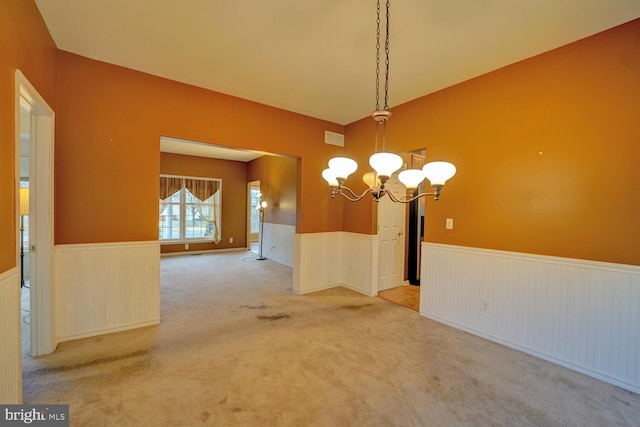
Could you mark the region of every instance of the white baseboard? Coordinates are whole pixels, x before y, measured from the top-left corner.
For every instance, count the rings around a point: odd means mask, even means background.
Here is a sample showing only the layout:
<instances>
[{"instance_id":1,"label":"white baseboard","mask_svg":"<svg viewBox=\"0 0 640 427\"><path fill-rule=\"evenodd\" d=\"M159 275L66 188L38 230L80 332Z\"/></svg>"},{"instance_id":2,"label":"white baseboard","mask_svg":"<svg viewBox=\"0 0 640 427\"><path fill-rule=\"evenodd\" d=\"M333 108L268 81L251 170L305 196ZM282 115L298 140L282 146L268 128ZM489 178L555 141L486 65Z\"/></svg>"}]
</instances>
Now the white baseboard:
<instances>
[{"instance_id":1,"label":"white baseboard","mask_svg":"<svg viewBox=\"0 0 640 427\"><path fill-rule=\"evenodd\" d=\"M163 258L165 257L184 256L196 255L209 254L221 253L234 252L240 252L249 250L251 249L243 247L241 248L236 248L216 249L193 251L183 251L162 253L159 255Z\"/></svg>"},{"instance_id":2,"label":"white baseboard","mask_svg":"<svg viewBox=\"0 0 640 427\"><path fill-rule=\"evenodd\" d=\"M78 339L91 337L100 335L113 333L150 326L157 325L160 323L160 319L143 322L139 322L123 325L117 327L113 327L101 329L97 329L76 334L68 335L64 337L61 341L70 341Z\"/></svg>"}]
</instances>

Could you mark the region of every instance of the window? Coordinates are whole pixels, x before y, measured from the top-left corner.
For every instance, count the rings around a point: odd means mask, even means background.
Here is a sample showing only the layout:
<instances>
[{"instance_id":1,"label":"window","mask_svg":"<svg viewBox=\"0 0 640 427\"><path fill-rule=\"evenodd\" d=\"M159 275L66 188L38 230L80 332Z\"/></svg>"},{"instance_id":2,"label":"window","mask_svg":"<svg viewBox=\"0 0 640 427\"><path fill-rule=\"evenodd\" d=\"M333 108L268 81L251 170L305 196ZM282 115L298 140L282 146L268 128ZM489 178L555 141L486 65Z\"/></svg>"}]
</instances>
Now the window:
<instances>
[{"instance_id":1,"label":"window","mask_svg":"<svg viewBox=\"0 0 640 427\"><path fill-rule=\"evenodd\" d=\"M171 241L204 240L219 243L221 239L221 180L215 179L196 178L162 175L160 179L159 224L159 240L164 241Z\"/></svg>"}]
</instances>

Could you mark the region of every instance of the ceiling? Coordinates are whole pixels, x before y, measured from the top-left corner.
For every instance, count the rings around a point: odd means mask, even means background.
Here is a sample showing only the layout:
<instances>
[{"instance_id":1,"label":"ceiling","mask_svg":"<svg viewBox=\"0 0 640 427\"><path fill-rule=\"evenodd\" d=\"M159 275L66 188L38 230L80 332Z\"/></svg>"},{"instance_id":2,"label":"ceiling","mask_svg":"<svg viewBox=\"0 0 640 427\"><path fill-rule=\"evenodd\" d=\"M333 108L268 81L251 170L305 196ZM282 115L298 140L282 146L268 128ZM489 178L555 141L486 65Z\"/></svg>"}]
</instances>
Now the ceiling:
<instances>
[{"instance_id":1,"label":"ceiling","mask_svg":"<svg viewBox=\"0 0 640 427\"><path fill-rule=\"evenodd\" d=\"M371 114L375 106L375 3L361 0L251 0L233 1L211 0L35 0L58 48L84 56L341 124L347 124ZM399 104L640 17L640 0L404 0L392 3L390 25L390 107Z\"/></svg>"}]
</instances>

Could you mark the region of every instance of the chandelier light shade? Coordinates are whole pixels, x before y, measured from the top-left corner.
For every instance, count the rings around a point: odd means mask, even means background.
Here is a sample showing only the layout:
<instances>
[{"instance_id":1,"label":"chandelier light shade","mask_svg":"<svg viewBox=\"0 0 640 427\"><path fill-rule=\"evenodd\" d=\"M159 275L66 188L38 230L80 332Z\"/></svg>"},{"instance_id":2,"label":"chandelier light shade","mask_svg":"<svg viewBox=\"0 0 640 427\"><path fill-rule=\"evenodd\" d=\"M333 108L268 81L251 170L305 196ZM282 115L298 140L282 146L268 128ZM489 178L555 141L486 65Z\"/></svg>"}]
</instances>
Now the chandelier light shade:
<instances>
[{"instance_id":1,"label":"chandelier light shade","mask_svg":"<svg viewBox=\"0 0 640 427\"><path fill-rule=\"evenodd\" d=\"M414 191L422 182L425 178L423 171L418 169L408 169L399 173L398 178L402 184L403 183L406 186L407 190Z\"/></svg>"},{"instance_id":2,"label":"chandelier light shade","mask_svg":"<svg viewBox=\"0 0 640 427\"><path fill-rule=\"evenodd\" d=\"M390 178L392 174L402 167L403 163L403 159L397 154L383 152L379 152L372 155L369 160L370 165L376 172L379 178L383 184Z\"/></svg>"},{"instance_id":3,"label":"chandelier light shade","mask_svg":"<svg viewBox=\"0 0 640 427\"><path fill-rule=\"evenodd\" d=\"M329 168L322 171L322 176L328 183L331 190L331 198L340 195L351 201L359 201L367 194L371 194L375 202L387 194L393 202L408 203L421 197L434 197L435 201L439 200L440 192L446 181L455 175L456 169L453 164L441 161L432 162L425 165L422 170L416 169L402 170L397 177L405 186L409 194L400 197L385 189L385 185L392 175L403 167L404 161L399 155L385 151L387 122L391 116L388 104L389 68L389 42L390 0L386 0L386 30L384 44L385 63L384 78L384 106L380 108L380 25L381 19L380 0L377 0L376 39L376 101L375 110L372 116L375 122L375 151L368 161L375 172L368 172L363 176L363 180L369 188L359 196L344 184L349 175L356 171L358 166L354 160L344 157L335 157L328 161ZM413 194L426 177L429 181L434 191L430 193ZM381 140L382 149L378 152L378 144Z\"/></svg>"},{"instance_id":4,"label":"chandelier light shade","mask_svg":"<svg viewBox=\"0 0 640 427\"><path fill-rule=\"evenodd\" d=\"M328 164L330 170L334 172L336 178L340 183L340 180L346 180L349 175L356 171L358 166L356 161L349 158L343 157L335 157L330 160Z\"/></svg>"},{"instance_id":5,"label":"chandelier light shade","mask_svg":"<svg viewBox=\"0 0 640 427\"><path fill-rule=\"evenodd\" d=\"M381 184L375 172L368 172L363 175L363 182L370 188L375 187L379 187Z\"/></svg>"},{"instance_id":6,"label":"chandelier light shade","mask_svg":"<svg viewBox=\"0 0 640 427\"><path fill-rule=\"evenodd\" d=\"M336 177L335 171L329 168L328 168L324 170L323 169L322 176L328 183L330 187L337 187L340 185L339 184Z\"/></svg>"},{"instance_id":7,"label":"chandelier light shade","mask_svg":"<svg viewBox=\"0 0 640 427\"><path fill-rule=\"evenodd\" d=\"M431 162L427 164L423 167L422 171L424 175L430 182L432 186L438 186L443 187L446 181L454 176L456 172L456 167L452 164L448 162L437 161L435 162Z\"/></svg>"}]
</instances>

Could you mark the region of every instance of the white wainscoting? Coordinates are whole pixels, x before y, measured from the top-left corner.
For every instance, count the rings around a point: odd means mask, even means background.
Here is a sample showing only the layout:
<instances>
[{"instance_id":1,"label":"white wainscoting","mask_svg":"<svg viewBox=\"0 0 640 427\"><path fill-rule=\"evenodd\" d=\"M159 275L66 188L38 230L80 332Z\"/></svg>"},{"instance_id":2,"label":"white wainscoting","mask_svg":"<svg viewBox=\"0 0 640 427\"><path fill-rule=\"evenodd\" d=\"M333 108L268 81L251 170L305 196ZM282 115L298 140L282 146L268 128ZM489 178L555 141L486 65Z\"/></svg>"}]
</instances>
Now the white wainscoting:
<instances>
[{"instance_id":1,"label":"white wainscoting","mask_svg":"<svg viewBox=\"0 0 640 427\"><path fill-rule=\"evenodd\" d=\"M151 242L136 242L58 245L55 249L55 298L56 334L59 341L63 341L140 327L160 323L160 301L159 272L160 248L159 241Z\"/></svg>"},{"instance_id":2,"label":"white wainscoting","mask_svg":"<svg viewBox=\"0 0 640 427\"><path fill-rule=\"evenodd\" d=\"M263 223L263 240L262 245L263 256L271 260L292 268L294 264L294 246L295 226L269 223Z\"/></svg>"},{"instance_id":3,"label":"white wainscoting","mask_svg":"<svg viewBox=\"0 0 640 427\"><path fill-rule=\"evenodd\" d=\"M421 314L425 316L553 362L630 390L640 394L640 267L617 264L427 243L423 243L421 262Z\"/></svg>"},{"instance_id":4,"label":"white wainscoting","mask_svg":"<svg viewBox=\"0 0 640 427\"><path fill-rule=\"evenodd\" d=\"M294 243L294 262L293 291L298 294L314 292L342 285L342 257L341 232L327 232L325 233L317 233L295 234Z\"/></svg>"},{"instance_id":5,"label":"white wainscoting","mask_svg":"<svg viewBox=\"0 0 640 427\"><path fill-rule=\"evenodd\" d=\"M294 282L293 287L294 292L301 294L313 292L338 286L344 286L367 295L377 295L377 271L373 271L373 266L377 265L378 249L378 241L377 236L343 232L295 234Z\"/></svg>"},{"instance_id":6,"label":"white wainscoting","mask_svg":"<svg viewBox=\"0 0 640 427\"><path fill-rule=\"evenodd\" d=\"M22 389L21 314L20 279L19 268L14 268L0 274L0 335L1 339L0 348L0 402L4 404L22 404Z\"/></svg>"},{"instance_id":7,"label":"white wainscoting","mask_svg":"<svg viewBox=\"0 0 640 427\"><path fill-rule=\"evenodd\" d=\"M377 295L378 289L378 269L379 243L378 236L346 232L342 233L342 282L343 286L364 294L371 296Z\"/></svg>"}]
</instances>

